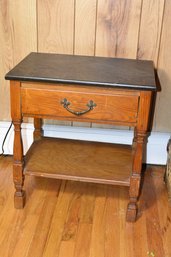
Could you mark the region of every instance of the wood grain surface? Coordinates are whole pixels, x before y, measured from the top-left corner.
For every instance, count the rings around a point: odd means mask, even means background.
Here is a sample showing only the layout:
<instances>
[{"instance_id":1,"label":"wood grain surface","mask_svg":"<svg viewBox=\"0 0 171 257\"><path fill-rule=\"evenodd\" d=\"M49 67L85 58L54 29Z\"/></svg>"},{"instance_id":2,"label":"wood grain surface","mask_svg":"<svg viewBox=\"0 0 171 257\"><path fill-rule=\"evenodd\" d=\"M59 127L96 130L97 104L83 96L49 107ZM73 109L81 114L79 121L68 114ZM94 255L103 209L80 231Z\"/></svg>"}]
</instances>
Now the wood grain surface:
<instances>
[{"instance_id":1,"label":"wood grain surface","mask_svg":"<svg viewBox=\"0 0 171 257\"><path fill-rule=\"evenodd\" d=\"M96 46L96 55L105 56L115 57L136 58L136 52L138 36L139 28L141 5L141 0L128 0L130 1L122 0L114 0L116 1L110 0L106 1L102 0L98 1L97 23Z\"/></svg>"},{"instance_id":2,"label":"wood grain surface","mask_svg":"<svg viewBox=\"0 0 171 257\"><path fill-rule=\"evenodd\" d=\"M146 59L153 60L155 64L156 68L157 66L158 57L159 51L159 47L161 34L163 17L164 6L165 0L154 0L150 1L146 0L143 0L140 26L139 35L138 49L137 55L138 59Z\"/></svg>"},{"instance_id":3,"label":"wood grain surface","mask_svg":"<svg viewBox=\"0 0 171 257\"><path fill-rule=\"evenodd\" d=\"M132 152L130 146L126 146L108 144L104 144L88 142L84 141L68 140L62 140L50 138L43 138L42 140L34 142L32 146L29 150L25 158L25 168L24 170L25 174L52 178L65 179L83 181L98 183L117 184L122 185L129 186L129 179L132 167ZM50 156L47 161L46 156Z\"/></svg>"},{"instance_id":4,"label":"wood grain surface","mask_svg":"<svg viewBox=\"0 0 171 257\"><path fill-rule=\"evenodd\" d=\"M171 110L170 106L171 86L171 54L170 56L171 48L171 29L170 31L171 17L170 13L171 7L171 1L167 0L166 2L165 9L163 24L163 28L162 32L160 50L158 62L158 72L159 80L161 84L161 92L158 93L156 104L156 109L154 123L155 125L158 129L158 131L171 131Z\"/></svg>"},{"instance_id":5,"label":"wood grain surface","mask_svg":"<svg viewBox=\"0 0 171 257\"><path fill-rule=\"evenodd\" d=\"M10 90L9 83L4 80L4 76L6 72L17 64L22 59L29 53L33 51L37 51L37 34L36 11L36 0L24 1L20 0L16 1L8 1L2 0L0 3L0 111L0 120L7 120L11 119L10 114L9 92Z\"/></svg>"},{"instance_id":6,"label":"wood grain surface","mask_svg":"<svg viewBox=\"0 0 171 257\"><path fill-rule=\"evenodd\" d=\"M50 0L52 1L46 0L44 1L38 0L37 10L38 12L38 51L42 52L52 53L56 53L73 54L74 44L73 46L74 34L74 0Z\"/></svg>"},{"instance_id":7,"label":"wood grain surface","mask_svg":"<svg viewBox=\"0 0 171 257\"><path fill-rule=\"evenodd\" d=\"M102 87L94 85L90 86L88 81L88 85L57 84L34 83L35 76L33 74L31 82L22 82L22 77L15 78L21 78L21 82L11 80L11 106L12 120L15 128L14 147L14 182L16 190L15 195L15 207L20 209L24 205L23 180L24 182L23 167L26 174L45 177L63 179L102 183L130 186L129 192L130 198L126 217L127 221L134 222L136 219L138 208L137 202L138 200L141 176L143 149L148 127L152 90L133 90L129 89L123 90L115 88ZM37 118L47 118L76 121L96 122L96 123L129 125L136 128L135 132L133 149L128 152L126 146L119 146L107 145L103 144L61 140L61 142L54 138L43 138L37 142L36 137L41 138L41 122ZM23 147L21 137L21 123L24 116L36 118L34 121L35 130L34 137L34 142L27 155L25 161L23 161L22 150ZM28 66L24 60L11 71L15 74L16 68L21 71L23 65L27 71ZM104 58L94 57L84 57L86 59L100 59L121 62L121 59ZM47 56L54 57L54 54L44 54L34 53L33 56ZM83 57L76 56L69 56L73 59L83 60ZM128 61L130 63L132 61L122 59L123 65ZM133 63L140 63L144 63L144 61L133 61ZM36 68L36 61L31 69ZM6 77L10 80L10 72ZM46 65L50 63L46 61ZM134 66L137 72L136 66Z\"/></svg>"},{"instance_id":8,"label":"wood grain surface","mask_svg":"<svg viewBox=\"0 0 171 257\"><path fill-rule=\"evenodd\" d=\"M24 179L23 170L23 145L21 131L22 116L21 109L20 85L20 82L12 82L11 84L10 82L11 100L11 114L12 120L14 127L14 135L13 156L13 160L14 158L13 165L13 178L15 189L16 190L14 196L14 204L15 208L20 209L24 207L25 194L23 190Z\"/></svg>"},{"instance_id":9,"label":"wood grain surface","mask_svg":"<svg viewBox=\"0 0 171 257\"><path fill-rule=\"evenodd\" d=\"M25 2L21 0L17 1L18 2L1 0L0 3L0 91L0 120L10 120L9 99L9 84L3 79L6 72L31 51L79 54L124 57L146 59L150 59L154 61L155 65L159 70L159 74L162 90L157 100L157 105L153 130L160 131L171 131L170 114L170 103L169 99L170 91L170 61L168 53L170 50L170 38L169 34L170 18L170 0L154 0L150 1L146 0L94 0L90 1L76 0L50 0L40 1L33 0ZM65 125L71 125L67 121Z\"/></svg>"},{"instance_id":10,"label":"wood grain surface","mask_svg":"<svg viewBox=\"0 0 171 257\"><path fill-rule=\"evenodd\" d=\"M95 38L96 20L96 16L97 0L76 0L75 7L75 31L74 50L74 54L84 55L88 55L93 56L95 51Z\"/></svg>"},{"instance_id":11,"label":"wood grain surface","mask_svg":"<svg viewBox=\"0 0 171 257\"><path fill-rule=\"evenodd\" d=\"M133 224L126 223L125 218L125 212L127 204L128 189L123 187L117 187L79 182L54 180L52 179L26 177L25 186L28 193L27 204L23 210L17 210L13 208L12 157L1 158L0 164L0 252L3 257L30 257L34 256L39 257L64 257L68 256L75 257L115 257L116 255L122 257L141 257L153 255L159 257L171 257L171 209L168 204L166 187L163 182L164 168L155 166L149 166L146 172L140 200L140 209L137 222Z\"/></svg>"},{"instance_id":12,"label":"wood grain surface","mask_svg":"<svg viewBox=\"0 0 171 257\"><path fill-rule=\"evenodd\" d=\"M46 0L44 1L38 0L37 8L38 30L38 52L55 53L70 54L74 54L74 39L75 9L74 0L51 0L53 1ZM56 124L61 125L66 125L70 126L72 122L66 121L61 121L45 120L44 123Z\"/></svg>"},{"instance_id":13,"label":"wood grain surface","mask_svg":"<svg viewBox=\"0 0 171 257\"><path fill-rule=\"evenodd\" d=\"M120 91L112 92L110 96L108 91L103 93L99 90L91 90L91 94L88 89L86 90L79 88L75 87L75 92L67 86L66 90L64 86L62 90L52 90L46 89L42 90L36 89L36 85L34 89L28 88L22 88L21 92L22 96L22 112L24 116L28 116L32 117L33 114L38 117L47 118L51 116L57 119L63 119L75 121L91 121L103 123L112 123L118 122L123 123L135 124L137 120L138 112L138 104L139 99L138 95L134 94L130 95L119 94ZM62 103L66 99L71 104L67 107L73 112L83 112L89 109L88 105L92 100L95 105L93 109L83 115L75 115L67 110ZM41 103L39 107L37 107L37 102Z\"/></svg>"}]
</instances>

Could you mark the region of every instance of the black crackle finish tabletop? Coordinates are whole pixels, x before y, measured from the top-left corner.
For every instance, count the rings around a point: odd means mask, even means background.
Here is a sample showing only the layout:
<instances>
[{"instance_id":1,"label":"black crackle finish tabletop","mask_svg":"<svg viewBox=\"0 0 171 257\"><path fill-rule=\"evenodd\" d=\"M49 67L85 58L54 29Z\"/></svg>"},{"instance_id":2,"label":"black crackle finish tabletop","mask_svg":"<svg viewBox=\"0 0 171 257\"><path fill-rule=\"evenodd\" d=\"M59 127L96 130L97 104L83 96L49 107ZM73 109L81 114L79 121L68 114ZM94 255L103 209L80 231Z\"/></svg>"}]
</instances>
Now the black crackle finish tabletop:
<instances>
[{"instance_id":1,"label":"black crackle finish tabletop","mask_svg":"<svg viewBox=\"0 0 171 257\"><path fill-rule=\"evenodd\" d=\"M6 74L5 78L8 80L13 80L35 82L74 84L91 86L89 85L97 86L121 88L137 90L145 90L156 91L156 86L153 63L152 61L128 59L97 57L58 54L38 53L32 52L27 56L10 71Z\"/></svg>"}]
</instances>

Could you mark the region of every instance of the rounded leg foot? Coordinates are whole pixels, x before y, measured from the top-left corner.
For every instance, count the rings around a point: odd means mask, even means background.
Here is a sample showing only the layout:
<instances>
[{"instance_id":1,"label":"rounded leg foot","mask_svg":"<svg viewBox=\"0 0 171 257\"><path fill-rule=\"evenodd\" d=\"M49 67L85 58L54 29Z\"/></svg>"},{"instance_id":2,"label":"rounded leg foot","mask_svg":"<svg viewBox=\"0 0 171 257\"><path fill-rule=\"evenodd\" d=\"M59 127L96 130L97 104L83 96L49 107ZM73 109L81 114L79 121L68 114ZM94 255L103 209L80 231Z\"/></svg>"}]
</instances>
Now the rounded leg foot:
<instances>
[{"instance_id":1,"label":"rounded leg foot","mask_svg":"<svg viewBox=\"0 0 171 257\"><path fill-rule=\"evenodd\" d=\"M20 209L24 208L25 202L25 193L26 192L22 191L22 194L18 195L19 194L15 193L14 198L14 206L16 209Z\"/></svg>"}]
</instances>

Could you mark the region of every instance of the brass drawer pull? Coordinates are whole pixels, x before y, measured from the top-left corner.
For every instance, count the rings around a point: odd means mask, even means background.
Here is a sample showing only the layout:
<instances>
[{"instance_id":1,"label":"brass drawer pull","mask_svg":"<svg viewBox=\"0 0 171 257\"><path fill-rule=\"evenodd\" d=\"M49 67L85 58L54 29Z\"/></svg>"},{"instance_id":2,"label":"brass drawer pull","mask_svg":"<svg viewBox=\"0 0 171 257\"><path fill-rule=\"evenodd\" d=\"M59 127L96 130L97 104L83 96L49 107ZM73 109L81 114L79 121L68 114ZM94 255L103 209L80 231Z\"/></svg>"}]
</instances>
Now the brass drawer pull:
<instances>
[{"instance_id":1,"label":"brass drawer pull","mask_svg":"<svg viewBox=\"0 0 171 257\"><path fill-rule=\"evenodd\" d=\"M65 97L61 102L61 106L62 104L64 108L71 113L78 116L82 115L94 109L94 107L98 106L95 104L97 103L95 103L91 100L88 102L86 106L88 107L88 109L83 111L78 112L70 109L69 107L70 103Z\"/></svg>"}]
</instances>

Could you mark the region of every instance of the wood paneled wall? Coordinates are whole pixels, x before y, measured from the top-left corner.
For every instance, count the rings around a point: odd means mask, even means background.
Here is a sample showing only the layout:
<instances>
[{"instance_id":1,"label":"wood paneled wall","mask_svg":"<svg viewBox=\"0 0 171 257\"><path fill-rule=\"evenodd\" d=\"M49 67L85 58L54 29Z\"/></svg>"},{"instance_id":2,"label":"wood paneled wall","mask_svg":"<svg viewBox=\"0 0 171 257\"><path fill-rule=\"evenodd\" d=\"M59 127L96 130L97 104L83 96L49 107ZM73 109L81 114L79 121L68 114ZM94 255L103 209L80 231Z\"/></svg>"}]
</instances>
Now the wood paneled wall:
<instances>
[{"instance_id":1,"label":"wood paneled wall","mask_svg":"<svg viewBox=\"0 0 171 257\"><path fill-rule=\"evenodd\" d=\"M4 75L16 64L25 56L32 51L37 51L37 24L36 0L28 0L30 1L22 0L0 0L0 120L10 120L10 111L9 88L9 82L4 80Z\"/></svg>"},{"instance_id":2,"label":"wood paneled wall","mask_svg":"<svg viewBox=\"0 0 171 257\"><path fill-rule=\"evenodd\" d=\"M153 128L156 131L171 131L171 116L170 118L171 101L169 101L171 97L171 17L170 13L171 7L171 0L67 0L0 0L0 120L10 120L9 107L9 83L3 79L6 72L31 51L59 53L89 55L130 58L149 59L153 60L157 69L161 84L162 91L158 93L154 123Z\"/></svg>"}]
</instances>

